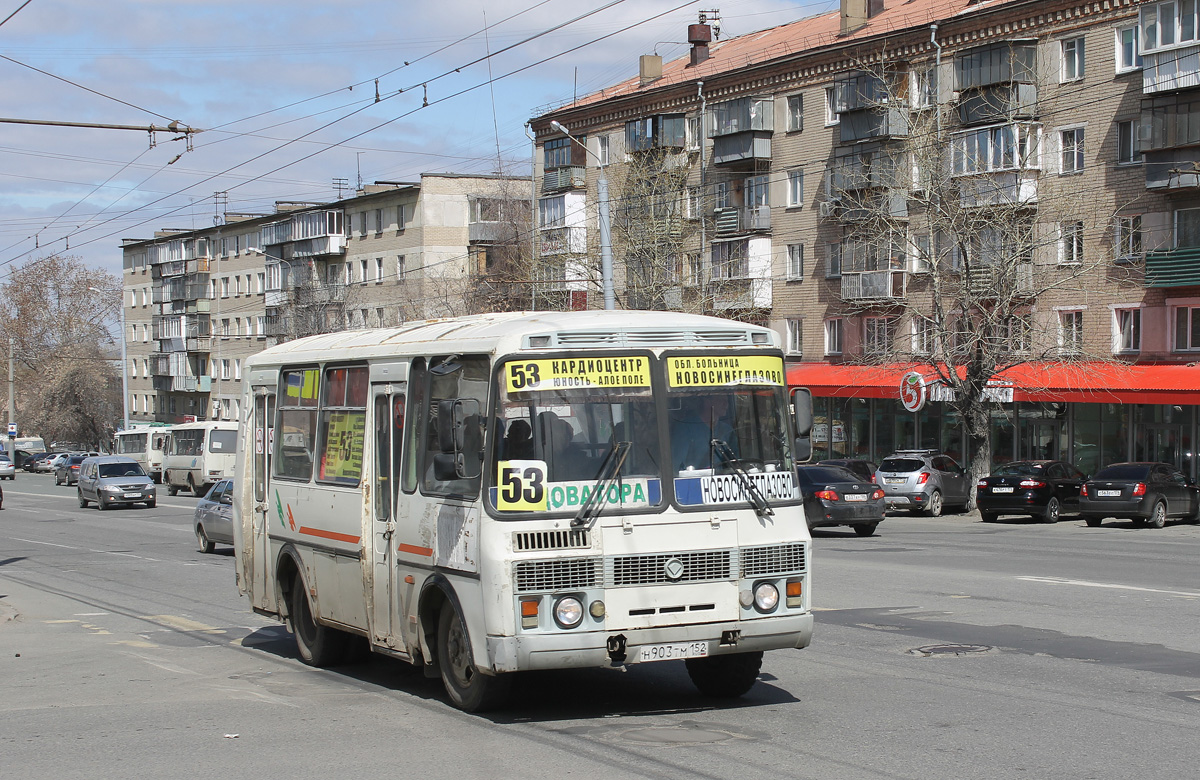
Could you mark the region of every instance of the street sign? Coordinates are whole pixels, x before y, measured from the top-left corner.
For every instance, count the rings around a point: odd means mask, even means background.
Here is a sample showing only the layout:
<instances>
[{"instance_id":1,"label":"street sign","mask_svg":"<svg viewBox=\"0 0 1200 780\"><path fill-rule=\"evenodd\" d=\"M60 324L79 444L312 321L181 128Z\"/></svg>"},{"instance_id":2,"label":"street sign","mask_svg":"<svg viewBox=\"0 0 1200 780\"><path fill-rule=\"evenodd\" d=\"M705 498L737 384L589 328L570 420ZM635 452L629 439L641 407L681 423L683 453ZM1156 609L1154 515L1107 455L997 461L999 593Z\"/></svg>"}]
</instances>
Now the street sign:
<instances>
[{"instance_id":1,"label":"street sign","mask_svg":"<svg viewBox=\"0 0 1200 780\"><path fill-rule=\"evenodd\" d=\"M15 422L11 422L8 424L7 433L9 438L15 438L17 434L17 425Z\"/></svg>"}]
</instances>

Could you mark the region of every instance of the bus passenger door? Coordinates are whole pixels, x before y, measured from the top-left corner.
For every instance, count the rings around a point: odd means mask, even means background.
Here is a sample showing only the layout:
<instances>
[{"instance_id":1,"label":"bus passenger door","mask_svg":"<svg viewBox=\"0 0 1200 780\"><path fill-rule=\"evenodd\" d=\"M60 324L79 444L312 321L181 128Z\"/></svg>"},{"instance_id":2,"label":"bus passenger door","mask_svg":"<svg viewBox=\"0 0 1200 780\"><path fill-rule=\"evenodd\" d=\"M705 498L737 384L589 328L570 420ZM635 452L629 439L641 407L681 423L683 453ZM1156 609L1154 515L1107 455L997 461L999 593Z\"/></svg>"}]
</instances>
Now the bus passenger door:
<instances>
[{"instance_id":1,"label":"bus passenger door","mask_svg":"<svg viewBox=\"0 0 1200 780\"><path fill-rule=\"evenodd\" d=\"M373 432L372 461L370 472L372 515L372 640L395 649L402 649L397 600L397 569L395 545L396 520L395 516L400 448L403 440L404 410L404 387L390 384L375 384L372 389Z\"/></svg>"},{"instance_id":2,"label":"bus passenger door","mask_svg":"<svg viewBox=\"0 0 1200 780\"><path fill-rule=\"evenodd\" d=\"M272 611L278 611L278 605L270 603L275 591L273 584L273 565L268 533L272 500L270 485L271 454L273 446L276 395L268 390L260 389L260 393L254 396L253 437L253 450L252 463L254 486L254 503L251 521L251 538L244 541L247 546L252 545L252 569L250 574L252 581L247 589L253 605Z\"/></svg>"}]
</instances>

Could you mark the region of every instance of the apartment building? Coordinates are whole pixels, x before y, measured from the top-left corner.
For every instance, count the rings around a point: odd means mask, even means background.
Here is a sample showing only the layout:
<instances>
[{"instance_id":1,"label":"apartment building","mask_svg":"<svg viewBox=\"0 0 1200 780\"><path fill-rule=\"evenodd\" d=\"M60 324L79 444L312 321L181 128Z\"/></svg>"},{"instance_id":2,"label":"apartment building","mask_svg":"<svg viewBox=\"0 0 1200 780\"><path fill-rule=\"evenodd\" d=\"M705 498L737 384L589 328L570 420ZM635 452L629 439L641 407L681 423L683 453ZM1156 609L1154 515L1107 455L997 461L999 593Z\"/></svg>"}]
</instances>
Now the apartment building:
<instances>
[{"instance_id":1,"label":"apartment building","mask_svg":"<svg viewBox=\"0 0 1200 780\"><path fill-rule=\"evenodd\" d=\"M529 179L522 178L424 173L417 182L379 182L366 186L352 198L326 204L279 202L270 215L224 214L218 226L192 231L159 231L152 240L126 240L122 246L131 421L181 422L196 419L239 419L242 371L246 357L284 340L335 330L394 326L410 320L464 314L481 300L495 304L495 260L519 252L529 212Z\"/></svg>"},{"instance_id":2,"label":"apartment building","mask_svg":"<svg viewBox=\"0 0 1200 780\"><path fill-rule=\"evenodd\" d=\"M984 328L1006 370L988 384L994 460L1048 456L1073 461L1086 471L1122 459L1166 460L1197 474L1192 445L1200 431L1200 369L1193 365L1200 344L1200 129L1200 25L1194 3L931 0L843 0L839 10L747 35L718 41L709 13L688 28L689 55L671 62L642 56L636 76L533 118L541 258L578 305L596 306L600 176L610 182L616 296L621 305L681 308L757 321L779 330L787 346L792 384L810 386L817 400L816 454L879 458L900 447L934 447L965 456L962 426L935 382L922 408L909 412L900 402L901 379L936 363L972 331ZM1005 312L995 323L956 314L968 294L975 310ZM645 296L645 266L653 266L658 297Z\"/></svg>"}]
</instances>

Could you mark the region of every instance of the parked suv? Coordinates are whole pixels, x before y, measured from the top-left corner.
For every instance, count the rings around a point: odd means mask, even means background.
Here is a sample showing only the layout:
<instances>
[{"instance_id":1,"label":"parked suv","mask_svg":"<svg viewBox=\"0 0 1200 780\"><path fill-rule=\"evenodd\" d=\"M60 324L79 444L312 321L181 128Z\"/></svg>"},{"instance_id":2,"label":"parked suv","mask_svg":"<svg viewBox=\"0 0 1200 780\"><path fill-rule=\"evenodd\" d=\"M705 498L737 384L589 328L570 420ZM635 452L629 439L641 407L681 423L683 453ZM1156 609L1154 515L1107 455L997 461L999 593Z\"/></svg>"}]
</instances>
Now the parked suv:
<instances>
[{"instance_id":1,"label":"parked suv","mask_svg":"<svg viewBox=\"0 0 1200 780\"><path fill-rule=\"evenodd\" d=\"M888 509L906 509L932 516L939 516L946 505L965 506L969 503L974 485L965 470L951 458L935 450L898 450L882 460L876 476L876 484L884 490Z\"/></svg>"},{"instance_id":2,"label":"parked suv","mask_svg":"<svg viewBox=\"0 0 1200 780\"><path fill-rule=\"evenodd\" d=\"M129 457L108 455L86 458L81 465L78 477L77 490L79 505L82 509L94 501L100 511L117 504L143 503L152 509L156 504L156 487L138 462Z\"/></svg>"}]
</instances>

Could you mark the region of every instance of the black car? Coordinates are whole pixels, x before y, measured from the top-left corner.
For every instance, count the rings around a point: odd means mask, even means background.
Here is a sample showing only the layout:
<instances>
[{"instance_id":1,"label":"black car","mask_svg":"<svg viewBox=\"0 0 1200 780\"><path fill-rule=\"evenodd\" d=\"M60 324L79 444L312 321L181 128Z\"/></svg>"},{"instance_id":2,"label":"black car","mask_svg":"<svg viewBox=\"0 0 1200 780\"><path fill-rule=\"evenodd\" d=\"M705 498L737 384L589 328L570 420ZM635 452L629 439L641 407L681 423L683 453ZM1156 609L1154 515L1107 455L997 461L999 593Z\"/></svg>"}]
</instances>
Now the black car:
<instances>
[{"instance_id":1,"label":"black car","mask_svg":"<svg viewBox=\"0 0 1200 780\"><path fill-rule=\"evenodd\" d=\"M1140 525L1148 524L1155 528L1162 528L1168 518L1183 518L1191 522L1200 522L1200 488L1181 471L1166 463L1133 462L1112 464L1101 469L1082 486L1079 501L1080 512L1090 527L1099 527L1104 518L1130 519Z\"/></svg>"},{"instance_id":2,"label":"black car","mask_svg":"<svg viewBox=\"0 0 1200 780\"><path fill-rule=\"evenodd\" d=\"M983 521L992 522L1000 515L1028 515L1048 523L1056 523L1062 513L1074 513L1078 511L1080 489L1087 476L1070 464L1062 461L1033 461L1016 461L999 466L977 483L976 502Z\"/></svg>"},{"instance_id":3,"label":"black car","mask_svg":"<svg viewBox=\"0 0 1200 780\"><path fill-rule=\"evenodd\" d=\"M842 467L819 465L802 465L797 467L798 482L803 499L808 528L840 526L851 526L859 536L871 536L879 523L884 519L885 505L883 490Z\"/></svg>"},{"instance_id":4,"label":"black car","mask_svg":"<svg viewBox=\"0 0 1200 780\"><path fill-rule=\"evenodd\" d=\"M828 466L834 466L843 468L855 474L861 479L874 483L876 479L876 474L877 468L876 464L870 461L861 459L826 459L818 462L816 465Z\"/></svg>"}]
</instances>

